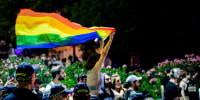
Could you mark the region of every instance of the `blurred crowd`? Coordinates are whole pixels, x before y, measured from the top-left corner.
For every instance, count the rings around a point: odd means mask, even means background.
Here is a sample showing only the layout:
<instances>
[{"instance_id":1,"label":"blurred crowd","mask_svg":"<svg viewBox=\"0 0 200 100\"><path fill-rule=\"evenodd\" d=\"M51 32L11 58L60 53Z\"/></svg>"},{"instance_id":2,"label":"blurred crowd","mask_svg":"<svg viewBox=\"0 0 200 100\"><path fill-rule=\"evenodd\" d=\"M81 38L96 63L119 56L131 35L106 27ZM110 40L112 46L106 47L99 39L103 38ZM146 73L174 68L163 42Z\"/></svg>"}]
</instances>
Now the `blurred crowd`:
<instances>
[{"instance_id":1,"label":"blurred crowd","mask_svg":"<svg viewBox=\"0 0 200 100\"><path fill-rule=\"evenodd\" d=\"M63 65L53 65L51 69L51 74L53 79L50 83L45 86L47 87L42 87L43 81L40 77L35 77L35 75L39 70L38 66L33 66L26 62L22 62L18 67L15 73L14 78L10 77L7 78L7 82L5 84L0 78L0 91L1 99L6 100L155 100L151 94L148 89L141 89L140 84L142 80L142 77L139 77L133 74L127 77L125 83L121 83L121 76L117 73L112 74L106 73L101 73L100 82L100 86L99 91L98 89L98 85L91 87L88 81L92 77L88 77L88 73L82 73L77 76L76 84L74 88L69 89L67 84L61 83L61 81L65 79L66 75ZM198 100L199 96L198 89L196 88L196 84L194 80L196 76L193 71L187 70L182 71L178 68L173 68L167 67L165 71L166 75L161 81L162 98L159 100ZM97 91L93 88L97 88Z\"/></svg>"},{"instance_id":2,"label":"blurred crowd","mask_svg":"<svg viewBox=\"0 0 200 100\"><path fill-rule=\"evenodd\" d=\"M42 87L43 81L41 78L35 76L39 70L38 66L32 66L30 63L24 62L18 65L13 78L11 77L7 77L7 81L4 83L0 78L0 95L2 100L154 100L154 98L147 88L141 89L141 82L144 78L134 75L136 71L140 72L141 68L139 63L131 64L132 67L128 68L127 72L133 72L133 74L127 77L125 83L122 83L119 73L110 74L108 73L101 73L102 66L104 68L104 63L111 45L115 32L111 32L108 42L104 46L104 40L99 40L100 44L100 48L96 53L91 53L83 67L88 70L88 73L81 73L77 78L75 87L69 89L67 84L60 82L65 79L66 75L64 68L68 63L71 64L74 62L69 56L68 62L66 59L64 62L56 59L56 56L47 57L43 54L34 57L36 60L42 57L45 61L45 63L51 70L52 81L44 87ZM166 75L161 81L161 92L162 96L159 100L195 100L199 99L199 93L196 84L194 80L196 76L192 70L186 70L182 71L178 68L173 68L172 70L170 66L166 68ZM10 55L12 55L12 46L6 48L6 44L4 40L1 40L0 50L0 54L2 59L6 58ZM23 59L29 59L29 56L23 56Z\"/></svg>"}]
</instances>

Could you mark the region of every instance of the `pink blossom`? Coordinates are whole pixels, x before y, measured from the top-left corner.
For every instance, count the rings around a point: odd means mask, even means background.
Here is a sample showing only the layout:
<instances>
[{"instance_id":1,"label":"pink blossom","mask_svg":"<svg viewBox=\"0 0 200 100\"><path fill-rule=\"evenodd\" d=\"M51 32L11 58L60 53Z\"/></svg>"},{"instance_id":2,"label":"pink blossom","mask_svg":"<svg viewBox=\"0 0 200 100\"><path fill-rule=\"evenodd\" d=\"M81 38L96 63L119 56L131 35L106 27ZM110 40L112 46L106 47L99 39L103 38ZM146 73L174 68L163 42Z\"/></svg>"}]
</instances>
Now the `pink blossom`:
<instances>
[{"instance_id":1,"label":"pink blossom","mask_svg":"<svg viewBox=\"0 0 200 100\"><path fill-rule=\"evenodd\" d=\"M13 54L12 57L17 57L17 55L15 54Z\"/></svg>"},{"instance_id":2,"label":"pink blossom","mask_svg":"<svg viewBox=\"0 0 200 100\"><path fill-rule=\"evenodd\" d=\"M155 68L153 68L152 67L151 72L154 72L155 70Z\"/></svg>"},{"instance_id":3,"label":"pink blossom","mask_svg":"<svg viewBox=\"0 0 200 100\"><path fill-rule=\"evenodd\" d=\"M196 55L197 62L198 61L200 61L200 59L199 55Z\"/></svg>"},{"instance_id":4,"label":"pink blossom","mask_svg":"<svg viewBox=\"0 0 200 100\"><path fill-rule=\"evenodd\" d=\"M10 61L11 60L7 59L7 63L10 63Z\"/></svg>"},{"instance_id":5,"label":"pink blossom","mask_svg":"<svg viewBox=\"0 0 200 100\"><path fill-rule=\"evenodd\" d=\"M78 77L78 74L75 74L75 77Z\"/></svg>"},{"instance_id":6,"label":"pink blossom","mask_svg":"<svg viewBox=\"0 0 200 100\"><path fill-rule=\"evenodd\" d=\"M188 58L188 60L193 62L198 61L194 58Z\"/></svg>"},{"instance_id":7,"label":"pink blossom","mask_svg":"<svg viewBox=\"0 0 200 100\"><path fill-rule=\"evenodd\" d=\"M17 69L18 66L17 65L13 66Z\"/></svg>"},{"instance_id":8,"label":"pink blossom","mask_svg":"<svg viewBox=\"0 0 200 100\"><path fill-rule=\"evenodd\" d=\"M197 74L199 73L195 73L195 76L199 75Z\"/></svg>"},{"instance_id":9,"label":"pink blossom","mask_svg":"<svg viewBox=\"0 0 200 100\"><path fill-rule=\"evenodd\" d=\"M161 63L158 63L157 66L159 68L162 66Z\"/></svg>"},{"instance_id":10,"label":"pink blossom","mask_svg":"<svg viewBox=\"0 0 200 100\"><path fill-rule=\"evenodd\" d=\"M49 75L49 73L51 72L47 71L43 74Z\"/></svg>"},{"instance_id":11,"label":"pink blossom","mask_svg":"<svg viewBox=\"0 0 200 100\"><path fill-rule=\"evenodd\" d=\"M105 68L111 68L111 66L109 65Z\"/></svg>"},{"instance_id":12,"label":"pink blossom","mask_svg":"<svg viewBox=\"0 0 200 100\"><path fill-rule=\"evenodd\" d=\"M42 60L45 60L45 57L41 57Z\"/></svg>"},{"instance_id":13,"label":"pink blossom","mask_svg":"<svg viewBox=\"0 0 200 100\"><path fill-rule=\"evenodd\" d=\"M3 65L5 66L9 65L7 64Z\"/></svg>"},{"instance_id":14,"label":"pink blossom","mask_svg":"<svg viewBox=\"0 0 200 100\"><path fill-rule=\"evenodd\" d=\"M188 56L188 54L186 54L185 57L186 59Z\"/></svg>"},{"instance_id":15,"label":"pink blossom","mask_svg":"<svg viewBox=\"0 0 200 100\"><path fill-rule=\"evenodd\" d=\"M195 55L193 54L188 55L192 57Z\"/></svg>"},{"instance_id":16,"label":"pink blossom","mask_svg":"<svg viewBox=\"0 0 200 100\"><path fill-rule=\"evenodd\" d=\"M151 71L148 71L146 73L149 77L151 73Z\"/></svg>"},{"instance_id":17,"label":"pink blossom","mask_svg":"<svg viewBox=\"0 0 200 100\"><path fill-rule=\"evenodd\" d=\"M121 67L127 67L127 65L125 64Z\"/></svg>"},{"instance_id":18,"label":"pink blossom","mask_svg":"<svg viewBox=\"0 0 200 100\"><path fill-rule=\"evenodd\" d=\"M168 62L169 64L169 60L167 58L163 63L167 64Z\"/></svg>"},{"instance_id":19,"label":"pink blossom","mask_svg":"<svg viewBox=\"0 0 200 100\"><path fill-rule=\"evenodd\" d=\"M157 81L157 78L153 78L148 82L151 83L155 81Z\"/></svg>"},{"instance_id":20,"label":"pink blossom","mask_svg":"<svg viewBox=\"0 0 200 100\"><path fill-rule=\"evenodd\" d=\"M4 73L4 71L3 69L0 73Z\"/></svg>"},{"instance_id":21,"label":"pink blossom","mask_svg":"<svg viewBox=\"0 0 200 100\"><path fill-rule=\"evenodd\" d=\"M7 68L12 69L14 67L11 65Z\"/></svg>"},{"instance_id":22,"label":"pink blossom","mask_svg":"<svg viewBox=\"0 0 200 100\"><path fill-rule=\"evenodd\" d=\"M156 93L159 91L157 89L153 91Z\"/></svg>"},{"instance_id":23,"label":"pink blossom","mask_svg":"<svg viewBox=\"0 0 200 100\"><path fill-rule=\"evenodd\" d=\"M159 72L158 75L159 76L163 73Z\"/></svg>"},{"instance_id":24,"label":"pink blossom","mask_svg":"<svg viewBox=\"0 0 200 100\"><path fill-rule=\"evenodd\" d=\"M144 71L146 70L142 70L142 73L146 72Z\"/></svg>"},{"instance_id":25,"label":"pink blossom","mask_svg":"<svg viewBox=\"0 0 200 100\"><path fill-rule=\"evenodd\" d=\"M8 75L8 72L5 72L5 75Z\"/></svg>"},{"instance_id":26,"label":"pink blossom","mask_svg":"<svg viewBox=\"0 0 200 100\"><path fill-rule=\"evenodd\" d=\"M181 74L183 71L183 69L180 69Z\"/></svg>"}]
</instances>

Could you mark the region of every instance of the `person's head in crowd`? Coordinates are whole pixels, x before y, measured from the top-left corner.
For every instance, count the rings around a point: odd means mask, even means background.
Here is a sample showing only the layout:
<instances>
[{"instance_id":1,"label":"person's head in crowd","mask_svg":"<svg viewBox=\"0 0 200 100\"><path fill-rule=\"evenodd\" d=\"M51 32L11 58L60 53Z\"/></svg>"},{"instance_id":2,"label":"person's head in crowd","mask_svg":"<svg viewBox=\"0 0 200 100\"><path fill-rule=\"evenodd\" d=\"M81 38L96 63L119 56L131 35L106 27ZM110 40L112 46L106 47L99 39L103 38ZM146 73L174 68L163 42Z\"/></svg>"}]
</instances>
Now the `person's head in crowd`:
<instances>
[{"instance_id":1,"label":"person's head in crowd","mask_svg":"<svg viewBox=\"0 0 200 100\"><path fill-rule=\"evenodd\" d=\"M90 96L91 98L90 93L88 86L86 85L88 84L83 83L77 83L74 88L73 100L90 100Z\"/></svg>"},{"instance_id":2,"label":"person's head in crowd","mask_svg":"<svg viewBox=\"0 0 200 100\"><path fill-rule=\"evenodd\" d=\"M2 39L0 42L0 45L6 45L6 41Z\"/></svg>"},{"instance_id":3,"label":"person's head in crowd","mask_svg":"<svg viewBox=\"0 0 200 100\"><path fill-rule=\"evenodd\" d=\"M105 75L104 80L105 78L104 82L105 88L110 88L110 90L112 86L111 75L109 73L105 73Z\"/></svg>"},{"instance_id":4,"label":"person's head in crowd","mask_svg":"<svg viewBox=\"0 0 200 100\"><path fill-rule=\"evenodd\" d=\"M13 85L7 85L9 86L4 86L0 87L0 91L2 91L2 96L1 94L2 99L3 99L11 93L16 89L17 89L17 86Z\"/></svg>"},{"instance_id":5,"label":"person's head in crowd","mask_svg":"<svg viewBox=\"0 0 200 100\"><path fill-rule=\"evenodd\" d=\"M34 87L35 91L39 91L39 90L41 87L43 82L41 78L40 77L36 77L35 80Z\"/></svg>"},{"instance_id":6,"label":"person's head in crowd","mask_svg":"<svg viewBox=\"0 0 200 100\"><path fill-rule=\"evenodd\" d=\"M117 87L117 89L122 88L121 79L120 75L116 73L117 74L113 74L111 77L112 85L112 89L116 89Z\"/></svg>"},{"instance_id":7,"label":"person's head in crowd","mask_svg":"<svg viewBox=\"0 0 200 100\"><path fill-rule=\"evenodd\" d=\"M127 77L126 80L126 84L125 82L124 87L128 89L128 88L132 88L134 91L138 91L139 89L140 83L140 79L141 81L142 77L138 77L135 75L131 75Z\"/></svg>"},{"instance_id":8,"label":"person's head in crowd","mask_svg":"<svg viewBox=\"0 0 200 100\"><path fill-rule=\"evenodd\" d=\"M107 73L103 73L101 77L102 81L101 89L99 93L100 94L104 94L105 93L110 94L108 95L112 98L114 98L114 93L112 89L111 90L112 85L111 78L111 74Z\"/></svg>"},{"instance_id":9,"label":"person's head in crowd","mask_svg":"<svg viewBox=\"0 0 200 100\"><path fill-rule=\"evenodd\" d=\"M83 82L81 83L86 83L87 79L87 75L84 73L82 73L78 75L77 79L77 83Z\"/></svg>"},{"instance_id":10,"label":"person's head in crowd","mask_svg":"<svg viewBox=\"0 0 200 100\"><path fill-rule=\"evenodd\" d=\"M170 79L178 79L179 78L181 73L179 68L174 68L170 70Z\"/></svg>"},{"instance_id":11,"label":"person's head in crowd","mask_svg":"<svg viewBox=\"0 0 200 100\"><path fill-rule=\"evenodd\" d=\"M35 72L37 72L39 68L37 67L39 66L33 66L30 64L26 62L24 62L20 64L16 70L15 74L16 73L15 77L16 75L16 79L18 83L18 88L26 88L31 89L35 82Z\"/></svg>"},{"instance_id":12,"label":"person's head in crowd","mask_svg":"<svg viewBox=\"0 0 200 100\"><path fill-rule=\"evenodd\" d=\"M52 61L56 61L56 56L54 55L52 55L51 58Z\"/></svg>"},{"instance_id":13,"label":"person's head in crowd","mask_svg":"<svg viewBox=\"0 0 200 100\"><path fill-rule=\"evenodd\" d=\"M66 74L62 66L60 65L57 66L52 68L51 70L51 74L54 80L55 80L59 81L64 80L64 79L66 75Z\"/></svg>"},{"instance_id":14,"label":"person's head in crowd","mask_svg":"<svg viewBox=\"0 0 200 100\"><path fill-rule=\"evenodd\" d=\"M49 97L47 97L51 100L69 100L69 96L68 95L74 91L70 90L67 90L65 85L63 84L57 84L53 86L52 86L49 92Z\"/></svg>"},{"instance_id":15,"label":"person's head in crowd","mask_svg":"<svg viewBox=\"0 0 200 100\"><path fill-rule=\"evenodd\" d=\"M165 68L165 73L166 75L170 74L171 67L169 66Z\"/></svg>"},{"instance_id":16,"label":"person's head in crowd","mask_svg":"<svg viewBox=\"0 0 200 100\"><path fill-rule=\"evenodd\" d=\"M91 53L86 62L84 66L87 70L89 70L93 68L99 59L100 58L100 54L96 53Z\"/></svg>"},{"instance_id":17,"label":"person's head in crowd","mask_svg":"<svg viewBox=\"0 0 200 100\"><path fill-rule=\"evenodd\" d=\"M43 53L42 52L41 57L46 57L46 55L47 54Z\"/></svg>"}]
</instances>

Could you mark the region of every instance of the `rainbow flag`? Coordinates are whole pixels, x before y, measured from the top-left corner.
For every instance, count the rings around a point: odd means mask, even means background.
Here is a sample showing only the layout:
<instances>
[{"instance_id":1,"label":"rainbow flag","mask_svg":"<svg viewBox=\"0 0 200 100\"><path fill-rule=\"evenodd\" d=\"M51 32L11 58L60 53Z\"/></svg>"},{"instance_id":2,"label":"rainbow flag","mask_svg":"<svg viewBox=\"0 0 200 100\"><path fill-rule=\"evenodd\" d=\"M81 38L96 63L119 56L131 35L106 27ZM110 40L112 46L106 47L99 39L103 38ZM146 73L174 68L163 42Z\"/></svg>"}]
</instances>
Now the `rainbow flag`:
<instances>
[{"instance_id":1,"label":"rainbow flag","mask_svg":"<svg viewBox=\"0 0 200 100\"><path fill-rule=\"evenodd\" d=\"M65 46L71 46L84 43L92 39L98 38L105 39L107 38L112 31L116 31L115 28L109 27L92 27L88 28L81 25L77 23L72 22L68 19L56 13L35 12L30 9L21 9L17 16L16 20L15 29L17 48L17 49L34 48L51 48Z\"/></svg>"}]
</instances>

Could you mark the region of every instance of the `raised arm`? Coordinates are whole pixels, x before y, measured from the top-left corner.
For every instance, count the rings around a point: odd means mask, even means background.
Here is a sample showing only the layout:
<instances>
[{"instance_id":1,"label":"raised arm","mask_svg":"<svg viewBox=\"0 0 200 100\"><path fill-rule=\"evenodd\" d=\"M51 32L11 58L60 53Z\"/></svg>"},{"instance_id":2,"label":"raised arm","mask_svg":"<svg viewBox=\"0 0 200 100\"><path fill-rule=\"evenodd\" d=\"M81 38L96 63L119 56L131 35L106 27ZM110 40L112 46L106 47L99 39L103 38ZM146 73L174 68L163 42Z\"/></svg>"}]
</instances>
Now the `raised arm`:
<instances>
[{"instance_id":1,"label":"raised arm","mask_svg":"<svg viewBox=\"0 0 200 100\"><path fill-rule=\"evenodd\" d=\"M100 70L102 66L102 65L104 62L109 50L112 43L113 37L114 39L115 32L111 32L110 37L109 35L109 40L103 49L101 55L99 59L95 65L96 66L93 66L97 68L97 72L100 72Z\"/></svg>"},{"instance_id":2,"label":"raised arm","mask_svg":"<svg viewBox=\"0 0 200 100\"><path fill-rule=\"evenodd\" d=\"M98 42L100 43L100 47L98 51L96 51L100 54L102 54L103 49L104 45L104 40L102 39Z\"/></svg>"}]
</instances>

